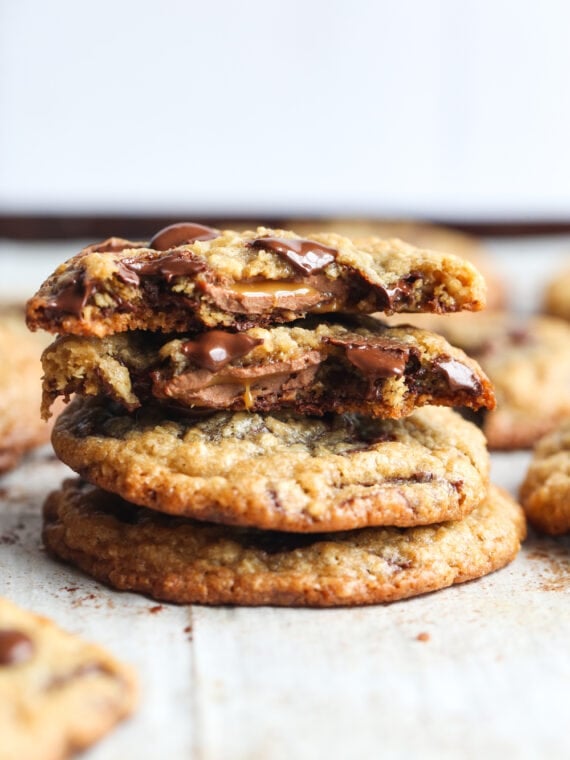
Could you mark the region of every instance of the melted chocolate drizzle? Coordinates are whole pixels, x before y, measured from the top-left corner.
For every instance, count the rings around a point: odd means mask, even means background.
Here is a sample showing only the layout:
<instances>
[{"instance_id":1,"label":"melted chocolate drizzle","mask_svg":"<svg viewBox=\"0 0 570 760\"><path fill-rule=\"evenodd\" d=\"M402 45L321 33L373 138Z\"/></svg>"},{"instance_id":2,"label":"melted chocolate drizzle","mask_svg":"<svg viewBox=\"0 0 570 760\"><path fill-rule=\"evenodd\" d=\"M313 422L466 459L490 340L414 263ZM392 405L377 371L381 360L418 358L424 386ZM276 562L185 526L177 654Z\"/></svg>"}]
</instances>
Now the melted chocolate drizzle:
<instances>
[{"instance_id":1,"label":"melted chocolate drizzle","mask_svg":"<svg viewBox=\"0 0 570 760\"><path fill-rule=\"evenodd\" d=\"M254 249L269 250L281 256L303 273L309 275L322 271L325 267L336 259L338 251L315 241L304 239L269 237L262 237L250 241L247 246Z\"/></svg>"},{"instance_id":2,"label":"melted chocolate drizzle","mask_svg":"<svg viewBox=\"0 0 570 760\"><path fill-rule=\"evenodd\" d=\"M194 223L186 222L171 224L157 232L152 238L149 243L148 248L159 251L165 251L179 246L192 244L198 241L204 241L214 239L220 235L219 230L206 226Z\"/></svg>"},{"instance_id":3,"label":"melted chocolate drizzle","mask_svg":"<svg viewBox=\"0 0 570 760\"><path fill-rule=\"evenodd\" d=\"M221 369L233 361L249 353L254 347L263 343L263 339L256 339L244 334L229 333L219 330L211 330L202 334L194 341L188 341L182 345L182 352L200 367L215 372Z\"/></svg>"}]
</instances>

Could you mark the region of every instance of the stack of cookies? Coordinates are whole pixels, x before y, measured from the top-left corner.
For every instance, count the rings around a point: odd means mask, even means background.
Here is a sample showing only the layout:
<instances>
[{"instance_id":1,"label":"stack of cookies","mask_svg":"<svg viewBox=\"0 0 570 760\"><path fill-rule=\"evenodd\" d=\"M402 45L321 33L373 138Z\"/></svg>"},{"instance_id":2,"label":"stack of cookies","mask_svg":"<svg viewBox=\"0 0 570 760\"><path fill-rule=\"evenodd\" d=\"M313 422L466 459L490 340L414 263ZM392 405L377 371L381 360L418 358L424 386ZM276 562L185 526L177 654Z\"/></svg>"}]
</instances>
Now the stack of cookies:
<instances>
[{"instance_id":1,"label":"stack of cookies","mask_svg":"<svg viewBox=\"0 0 570 760\"><path fill-rule=\"evenodd\" d=\"M484 305L484 282L473 266L453 256L420 250L397 240L372 239L358 245L336 234L313 235L307 240L289 231L265 229L240 233L185 223L163 229L147 244L115 238L87 248L59 267L28 303L28 325L60 335L44 353L43 415L58 396L75 397L54 424L53 442L57 455L81 476L50 495L45 506L44 542L50 552L114 587L142 592L157 599L178 602L333 606L391 601L477 577L504 565L516 555L525 525L519 506L488 482L489 458L482 432L447 406L493 407L492 385L475 362L436 334L408 326L387 327L371 313L478 310Z\"/></svg>"}]
</instances>

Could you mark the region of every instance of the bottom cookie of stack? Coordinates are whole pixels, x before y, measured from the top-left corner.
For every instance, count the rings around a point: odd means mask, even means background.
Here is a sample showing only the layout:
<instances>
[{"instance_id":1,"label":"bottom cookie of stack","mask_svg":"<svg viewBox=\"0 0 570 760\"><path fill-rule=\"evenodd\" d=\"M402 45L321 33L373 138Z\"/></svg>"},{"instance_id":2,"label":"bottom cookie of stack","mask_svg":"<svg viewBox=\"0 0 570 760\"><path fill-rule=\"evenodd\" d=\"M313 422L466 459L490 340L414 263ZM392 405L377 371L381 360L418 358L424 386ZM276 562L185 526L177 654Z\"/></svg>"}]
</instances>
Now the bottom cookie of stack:
<instances>
[{"instance_id":1,"label":"bottom cookie of stack","mask_svg":"<svg viewBox=\"0 0 570 760\"><path fill-rule=\"evenodd\" d=\"M516 556L525 533L525 520L520 506L505 492L491 485L484 501L464 519L426 526L406 528L374 527L340 532L298 534L214 524L164 514L130 504L119 497L79 480L67 480L61 489L51 494L45 504L43 540L49 552L75 565L93 577L116 588L144 593L158 600L185 603L332 607L389 602L439 589L485 575L507 564Z\"/></svg>"}]
</instances>

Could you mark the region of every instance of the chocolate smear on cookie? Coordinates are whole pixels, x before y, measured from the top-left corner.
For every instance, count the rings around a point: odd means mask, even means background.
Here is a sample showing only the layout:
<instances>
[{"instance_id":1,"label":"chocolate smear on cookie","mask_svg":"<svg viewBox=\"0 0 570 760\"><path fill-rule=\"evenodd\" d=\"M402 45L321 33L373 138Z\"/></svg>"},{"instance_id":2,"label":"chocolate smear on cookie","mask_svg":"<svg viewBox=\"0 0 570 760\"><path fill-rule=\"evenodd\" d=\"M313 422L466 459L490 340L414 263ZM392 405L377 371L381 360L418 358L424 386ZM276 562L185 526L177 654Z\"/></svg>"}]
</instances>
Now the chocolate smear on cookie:
<instances>
[{"instance_id":1,"label":"chocolate smear on cookie","mask_svg":"<svg viewBox=\"0 0 570 760\"><path fill-rule=\"evenodd\" d=\"M169 284L174 277L183 276L192 276L197 273L203 271L206 267L204 260L189 251L176 251L161 257L154 258L149 260L137 259L124 259L121 264L136 276L140 275L145 276L160 276Z\"/></svg>"},{"instance_id":2,"label":"chocolate smear on cookie","mask_svg":"<svg viewBox=\"0 0 570 760\"><path fill-rule=\"evenodd\" d=\"M53 297L47 300L45 308L46 314L50 316L59 312L70 314L80 318L82 311L90 297L97 290L96 285L92 280L86 277L84 271L74 271L64 280L62 280L61 285Z\"/></svg>"}]
</instances>

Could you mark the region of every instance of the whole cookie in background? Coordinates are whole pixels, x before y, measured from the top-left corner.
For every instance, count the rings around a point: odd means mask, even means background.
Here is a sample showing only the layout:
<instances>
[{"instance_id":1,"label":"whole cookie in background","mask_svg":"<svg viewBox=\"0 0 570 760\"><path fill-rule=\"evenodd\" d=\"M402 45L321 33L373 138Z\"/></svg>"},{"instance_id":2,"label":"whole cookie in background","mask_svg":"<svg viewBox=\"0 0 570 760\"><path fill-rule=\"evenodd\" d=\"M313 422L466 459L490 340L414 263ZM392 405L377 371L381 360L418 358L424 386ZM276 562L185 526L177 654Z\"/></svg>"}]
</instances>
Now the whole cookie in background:
<instances>
[{"instance_id":1,"label":"whole cookie in background","mask_svg":"<svg viewBox=\"0 0 570 760\"><path fill-rule=\"evenodd\" d=\"M135 678L130 669L114 660L106 651L58 628L52 621L20 608L0 597L0 760L59 760L94 743L133 710L136 698Z\"/></svg>"},{"instance_id":2,"label":"whole cookie in background","mask_svg":"<svg viewBox=\"0 0 570 760\"><path fill-rule=\"evenodd\" d=\"M476 266L483 276L487 284L487 308L492 309L500 309L505 307L507 302L507 289L505 283L484 244L476 237L443 226L409 220L389 220L379 221L352 219L335 219L331 220L302 221L302 222L291 221L286 224L302 235L319 230L326 232L334 232L358 241L374 236L385 239L398 238L422 249L427 249L456 255L466 259Z\"/></svg>"},{"instance_id":3,"label":"whole cookie in background","mask_svg":"<svg viewBox=\"0 0 570 760\"><path fill-rule=\"evenodd\" d=\"M25 327L23 311L0 309L0 474L14 467L28 450L48 442L51 426L40 418L42 368L40 360L41 354L46 345L45 337L31 335Z\"/></svg>"},{"instance_id":4,"label":"whole cookie in background","mask_svg":"<svg viewBox=\"0 0 570 760\"><path fill-rule=\"evenodd\" d=\"M471 264L455 256L422 250L400 241L377 241L357 247L349 239L333 234L316 234L306 240L292 232L263 228L241 233L211 229L189 243L187 234L171 235L167 228L147 244L113 238L87 248L57 268L27 304L27 322L32 331L41 328L53 333L98 336L139 329L167 332L224 328L239 330L293 321L308 314L431 311L438 313L480 309L485 306L486 288L483 278Z\"/></svg>"},{"instance_id":5,"label":"whole cookie in background","mask_svg":"<svg viewBox=\"0 0 570 760\"><path fill-rule=\"evenodd\" d=\"M341 533L301 534L279 533L216 525L171 517L130 505L118 497L77 480L65 482L62 489L49 495L44 511L44 541L49 552L81 568L84 572L117 589L141 592L161 601L187 603L332 607L388 602L440 589L488 574L513 560L525 535L525 520L520 506L507 494L492 485L481 505L463 520L413 528L365 528Z\"/></svg>"},{"instance_id":6,"label":"whole cookie in background","mask_svg":"<svg viewBox=\"0 0 570 760\"><path fill-rule=\"evenodd\" d=\"M520 490L521 501L530 523L540 531L554 535L570 532L570 418L544 437L536 444L531 462Z\"/></svg>"},{"instance_id":7,"label":"whole cookie in background","mask_svg":"<svg viewBox=\"0 0 570 760\"><path fill-rule=\"evenodd\" d=\"M478 362L489 377L494 387L497 405L493 411L480 412L480 420L490 448L507 450L532 447L539 438L557 425L562 418L570 415L570 324L560 319L544 316L519 316L502 312L487 312L477 315L458 314L448 318L429 315L411 315L406 321L444 335L451 344L460 347ZM403 322L398 316L388 319L392 325Z\"/></svg>"},{"instance_id":8,"label":"whole cookie in background","mask_svg":"<svg viewBox=\"0 0 570 760\"><path fill-rule=\"evenodd\" d=\"M548 283L545 289L543 300L543 306L545 313L570 321L570 267L566 267L557 273L555 277Z\"/></svg>"},{"instance_id":9,"label":"whole cookie in background","mask_svg":"<svg viewBox=\"0 0 570 760\"><path fill-rule=\"evenodd\" d=\"M153 398L174 402L185 408L204 408L240 411L271 412L285 407L306 415L355 412L377 417L399 418L426 404L492 408L495 402L491 384L476 363L459 350L450 346L441 336L414 328L390 328L370 317L338 318L303 320L272 328L254 328L238 333L213 329L203 333L172 336L144 331L132 331L101 338L63 335L47 348L42 357L44 371L42 411L47 418L51 404L60 394L67 398L74 393L106 396L132 411Z\"/></svg>"},{"instance_id":10,"label":"whole cookie in background","mask_svg":"<svg viewBox=\"0 0 570 760\"><path fill-rule=\"evenodd\" d=\"M489 458L482 432L451 409L427 406L400 420L373 419L357 415L327 415L323 417L305 417L286 412L266 414L219 412L195 417L151 403L131 414L105 400L76 397L55 422L52 440L57 456L85 479L132 502L155 510L220 523L289 531L310 532L351 529L368 525L417 525L464 517L484 499L488 483Z\"/></svg>"}]
</instances>

